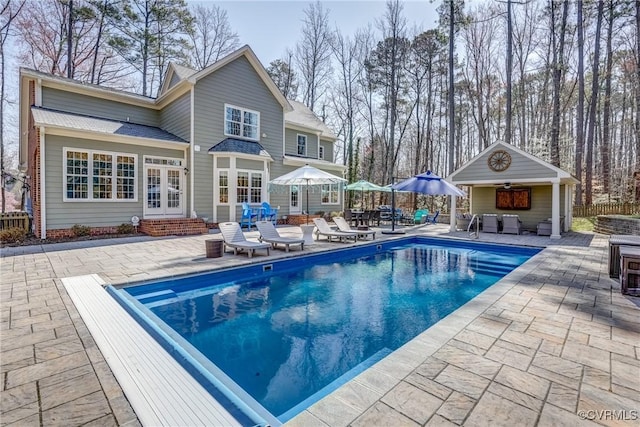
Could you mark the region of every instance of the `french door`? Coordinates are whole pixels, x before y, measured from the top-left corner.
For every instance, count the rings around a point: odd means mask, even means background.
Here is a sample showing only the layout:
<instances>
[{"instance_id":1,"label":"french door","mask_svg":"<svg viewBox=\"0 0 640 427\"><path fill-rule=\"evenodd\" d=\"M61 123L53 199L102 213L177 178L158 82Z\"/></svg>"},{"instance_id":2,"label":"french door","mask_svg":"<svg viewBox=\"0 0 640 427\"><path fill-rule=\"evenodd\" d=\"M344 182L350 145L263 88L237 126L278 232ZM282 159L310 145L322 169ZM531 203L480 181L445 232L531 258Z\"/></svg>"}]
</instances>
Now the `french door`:
<instances>
[{"instance_id":1,"label":"french door","mask_svg":"<svg viewBox=\"0 0 640 427\"><path fill-rule=\"evenodd\" d=\"M170 165L145 165L145 202L144 217L180 217L185 215L183 191L184 185L183 168Z\"/></svg>"},{"instance_id":2,"label":"french door","mask_svg":"<svg viewBox=\"0 0 640 427\"><path fill-rule=\"evenodd\" d=\"M292 185L290 188L290 198L289 214L300 214L302 210L301 209L301 204L300 197L299 186Z\"/></svg>"}]
</instances>

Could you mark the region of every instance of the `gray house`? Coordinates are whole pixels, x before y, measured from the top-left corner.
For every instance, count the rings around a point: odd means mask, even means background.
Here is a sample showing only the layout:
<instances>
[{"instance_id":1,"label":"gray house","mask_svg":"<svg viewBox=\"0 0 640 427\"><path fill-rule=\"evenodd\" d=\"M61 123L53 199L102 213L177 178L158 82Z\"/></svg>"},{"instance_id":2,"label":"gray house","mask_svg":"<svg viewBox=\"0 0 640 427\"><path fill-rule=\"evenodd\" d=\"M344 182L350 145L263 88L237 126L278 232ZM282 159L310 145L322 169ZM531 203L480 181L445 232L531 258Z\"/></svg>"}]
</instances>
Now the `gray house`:
<instances>
[{"instance_id":1,"label":"gray house","mask_svg":"<svg viewBox=\"0 0 640 427\"><path fill-rule=\"evenodd\" d=\"M550 164L512 145L501 142L496 142L484 150L463 166L448 176L446 180L456 185L469 186L470 213L478 215L487 214L517 214L522 222L523 228L532 232L538 232L542 225L549 225L548 233L552 239L560 238L561 231L568 231L572 222L572 203L575 186L579 181L569 173ZM455 195L453 201L450 222L452 232L456 229L456 210Z\"/></svg>"},{"instance_id":2,"label":"gray house","mask_svg":"<svg viewBox=\"0 0 640 427\"><path fill-rule=\"evenodd\" d=\"M279 209L279 218L302 213L299 189L295 186L271 192L267 182L307 163L341 177L345 168L333 162L336 135L303 104L285 99L250 48L245 46L200 72L171 63L157 98L151 98L25 69L20 69L20 165L30 180L35 232L42 238L70 235L75 224L89 226L94 234L112 232L119 225L139 217L141 231L154 235L203 233L207 231L206 223L240 220L243 201L257 207L265 200ZM310 212L342 210L342 189L334 184L310 194Z\"/></svg>"}]
</instances>

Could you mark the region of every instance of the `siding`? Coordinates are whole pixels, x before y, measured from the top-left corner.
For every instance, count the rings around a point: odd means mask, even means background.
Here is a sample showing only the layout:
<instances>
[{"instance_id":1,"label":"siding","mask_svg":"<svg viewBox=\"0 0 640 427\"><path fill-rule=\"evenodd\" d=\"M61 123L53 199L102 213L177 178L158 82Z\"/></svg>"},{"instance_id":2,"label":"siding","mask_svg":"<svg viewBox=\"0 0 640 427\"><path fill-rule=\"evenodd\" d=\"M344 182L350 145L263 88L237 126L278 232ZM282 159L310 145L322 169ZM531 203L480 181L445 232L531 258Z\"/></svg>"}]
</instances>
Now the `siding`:
<instances>
[{"instance_id":1,"label":"siding","mask_svg":"<svg viewBox=\"0 0 640 427\"><path fill-rule=\"evenodd\" d=\"M285 154L288 155L298 156L297 147L297 136L298 134L307 136L307 148L306 157L314 159L318 159L318 139L316 134L292 129L285 129Z\"/></svg>"},{"instance_id":2,"label":"siding","mask_svg":"<svg viewBox=\"0 0 640 427\"><path fill-rule=\"evenodd\" d=\"M480 215L484 213L511 214L517 214L523 223L523 228L532 231L536 230L537 223L551 217L552 213L552 185L531 186L531 210L504 210L496 209L495 204L495 187L474 187L472 190L472 206L473 213ZM560 215L562 216L565 208L564 197L565 186L560 185Z\"/></svg>"},{"instance_id":3,"label":"siding","mask_svg":"<svg viewBox=\"0 0 640 427\"><path fill-rule=\"evenodd\" d=\"M320 144L323 148L324 146L324 160L332 162L335 160L334 151L334 143L327 141L320 140Z\"/></svg>"},{"instance_id":4,"label":"siding","mask_svg":"<svg viewBox=\"0 0 640 427\"><path fill-rule=\"evenodd\" d=\"M85 139L69 138L46 135L46 159L45 163L46 173L46 199L47 229L69 228L76 224L91 226L114 226L124 223L129 223L132 216L136 215L142 219L143 214L144 188L143 155L180 158L184 157L184 151L146 147L139 147L134 145L99 142ZM64 187L63 180L63 147L80 148L132 154L137 154L137 184L138 202L125 201L121 202L63 202ZM185 203L188 200L185 195Z\"/></svg>"},{"instance_id":5,"label":"siding","mask_svg":"<svg viewBox=\"0 0 640 427\"><path fill-rule=\"evenodd\" d=\"M42 94L42 99L43 107L53 109L85 115L125 122L129 121L133 123L159 127L159 115L157 111L150 108L141 107L104 99L69 92L46 87L43 87Z\"/></svg>"},{"instance_id":6,"label":"siding","mask_svg":"<svg viewBox=\"0 0 640 427\"><path fill-rule=\"evenodd\" d=\"M212 156L207 152L210 148L225 138L224 131L224 105L228 104L260 112L260 143L276 161L272 166L271 176L277 176L282 174L281 160L282 156L283 126L283 108L273 96L246 58L243 56L197 82L194 90L195 100L195 139L194 143L201 146L201 152L194 152L194 190L196 195L195 208L199 215L213 217L213 165Z\"/></svg>"},{"instance_id":7,"label":"siding","mask_svg":"<svg viewBox=\"0 0 640 427\"><path fill-rule=\"evenodd\" d=\"M464 170L457 174L454 179L456 182L490 180L502 180L505 182L515 182L527 178L546 178L557 177L557 173L548 167L544 165L519 154L507 147L503 148L511 154L512 160L510 167L506 170L502 172L496 172L490 169L487 162L488 158L495 150L491 150L476 160L473 164L466 166Z\"/></svg>"},{"instance_id":8,"label":"siding","mask_svg":"<svg viewBox=\"0 0 640 427\"><path fill-rule=\"evenodd\" d=\"M190 141L190 93L187 93L161 110L160 113L160 127L165 130L178 136L186 141Z\"/></svg>"}]
</instances>

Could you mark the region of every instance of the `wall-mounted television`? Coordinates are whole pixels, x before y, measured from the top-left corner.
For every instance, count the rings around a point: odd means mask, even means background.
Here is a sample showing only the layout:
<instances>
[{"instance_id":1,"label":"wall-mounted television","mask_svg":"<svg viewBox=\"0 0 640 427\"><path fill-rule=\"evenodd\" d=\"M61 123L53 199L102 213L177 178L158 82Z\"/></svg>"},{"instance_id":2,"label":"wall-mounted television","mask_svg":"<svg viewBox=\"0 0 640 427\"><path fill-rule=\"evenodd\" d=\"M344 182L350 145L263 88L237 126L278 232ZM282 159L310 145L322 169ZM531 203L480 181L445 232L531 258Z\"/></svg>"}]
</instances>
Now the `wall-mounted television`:
<instances>
[{"instance_id":1,"label":"wall-mounted television","mask_svg":"<svg viewBox=\"0 0 640 427\"><path fill-rule=\"evenodd\" d=\"M496 209L507 210L527 210L531 209L531 187L520 187L516 188L504 189L500 188L496 189Z\"/></svg>"}]
</instances>

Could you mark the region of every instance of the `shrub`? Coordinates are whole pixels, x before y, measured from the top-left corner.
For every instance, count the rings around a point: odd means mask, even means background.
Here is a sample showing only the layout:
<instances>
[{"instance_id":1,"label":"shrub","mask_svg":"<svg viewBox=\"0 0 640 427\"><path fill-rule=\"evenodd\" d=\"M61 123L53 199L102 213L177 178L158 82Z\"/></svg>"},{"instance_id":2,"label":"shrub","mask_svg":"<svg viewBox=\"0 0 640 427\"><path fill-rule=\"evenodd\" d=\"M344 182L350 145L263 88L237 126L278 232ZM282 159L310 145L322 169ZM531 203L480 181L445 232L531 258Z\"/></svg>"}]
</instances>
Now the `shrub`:
<instances>
[{"instance_id":1,"label":"shrub","mask_svg":"<svg viewBox=\"0 0 640 427\"><path fill-rule=\"evenodd\" d=\"M88 236L91 234L91 228L88 226L81 225L79 224L75 224L71 229L72 231L77 237Z\"/></svg>"},{"instance_id":2,"label":"shrub","mask_svg":"<svg viewBox=\"0 0 640 427\"><path fill-rule=\"evenodd\" d=\"M13 227L0 230L0 242L9 244L14 243L19 243L25 240L27 233L23 228Z\"/></svg>"},{"instance_id":3,"label":"shrub","mask_svg":"<svg viewBox=\"0 0 640 427\"><path fill-rule=\"evenodd\" d=\"M133 225L129 223L123 223L117 226L117 233L120 234L132 234L136 231Z\"/></svg>"}]
</instances>

